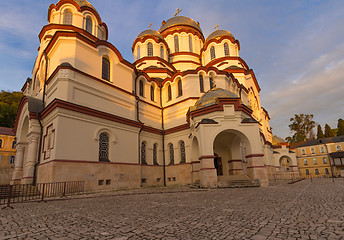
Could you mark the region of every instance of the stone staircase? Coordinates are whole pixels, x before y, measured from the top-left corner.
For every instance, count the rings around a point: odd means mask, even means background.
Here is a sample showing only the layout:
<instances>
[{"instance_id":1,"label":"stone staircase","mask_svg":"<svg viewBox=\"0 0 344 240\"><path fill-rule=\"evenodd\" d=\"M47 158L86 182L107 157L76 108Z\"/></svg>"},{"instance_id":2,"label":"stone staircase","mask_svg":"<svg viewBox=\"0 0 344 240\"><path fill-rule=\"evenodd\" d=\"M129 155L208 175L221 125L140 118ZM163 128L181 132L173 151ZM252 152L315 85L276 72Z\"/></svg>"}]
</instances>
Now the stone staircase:
<instances>
[{"instance_id":1,"label":"stone staircase","mask_svg":"<svg viewBox=\"0 0 344 240\"><path fill-rule=\"evenodd\" d=\"M218 187L221 188L236 188L255 187L259 187L261 183L257 182L252 182L250 178L246 175L228 175L226 176L218 176Z\"/></svg>"},{"instance_id":2,"label":"stone staircase","mask_svg":"<svg viewBox=\"0 0 344 240\"><path fill-rule=\"evenodd\" d=\"M254 187L258 187L260 186L260 182L252 182L250 178L246 175L228 175L226 176L218 176L218 188L239 188ZM201 183L197 182L190 185L191 188L200 188L200 184Z\"/></svg>"}]
</instances>

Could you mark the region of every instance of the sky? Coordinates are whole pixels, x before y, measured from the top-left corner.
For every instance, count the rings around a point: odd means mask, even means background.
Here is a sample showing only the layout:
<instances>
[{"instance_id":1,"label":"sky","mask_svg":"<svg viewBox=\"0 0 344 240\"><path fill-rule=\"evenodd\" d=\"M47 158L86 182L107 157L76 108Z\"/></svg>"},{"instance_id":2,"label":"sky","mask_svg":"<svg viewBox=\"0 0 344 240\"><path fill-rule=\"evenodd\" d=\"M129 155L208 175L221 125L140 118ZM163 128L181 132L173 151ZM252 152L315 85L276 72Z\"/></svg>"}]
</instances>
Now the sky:
<instances>
[{"instance_id":1,"label":"sky","mask_svg":"<svg viewBox=\"0 0 344 240\"><path fill-rule=\"evenodd\" d=\"M288 0L283 1L269 0L215 0L211 1L197 0L89 0L92 5L96 8L102 19L107 24L109 31L109 41L118 49L126 60L133 63L133 58L131 50L132 43L140 32L148 28L150 22L153 30L158 30L162 21L172 17L178 7L182 9L180 15L189 17L199 22L205 38L214 31L214 25L219 24L219 29L228 30L240 41L240 56L254 72L261 88L260 96L262 105L269 113L273 134L284 138L291 135L289 130L290 118L297 114L303 113L314 115L314 121L324 127L325 123L329 124L332 128L336 128L338 118L344 118L344 1L338 0ZM31 73L39 45L38 35L42 27L47 24L47 16L48 8L51 3L57 4L57 0L0 0L0 90L19 91Z\"/></svg>"}]
</instances>

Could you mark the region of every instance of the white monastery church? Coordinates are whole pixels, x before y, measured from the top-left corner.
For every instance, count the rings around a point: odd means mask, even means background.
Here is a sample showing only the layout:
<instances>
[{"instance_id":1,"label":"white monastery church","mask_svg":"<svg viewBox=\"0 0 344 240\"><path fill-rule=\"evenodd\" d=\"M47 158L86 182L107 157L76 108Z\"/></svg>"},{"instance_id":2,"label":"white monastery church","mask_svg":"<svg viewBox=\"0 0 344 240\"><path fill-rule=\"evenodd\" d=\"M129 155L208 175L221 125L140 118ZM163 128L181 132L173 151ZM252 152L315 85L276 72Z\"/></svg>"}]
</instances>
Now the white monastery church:
<instances>
[{"instance_id":1,"label":"white monastery church","mask_svg":"<svg viewBox=\"0 0 344 240\"><path fill-rule=\"evenodd\" d=\"M187 17L178 15L162 22L158 31L146 29L133 40L132 48L134 63L126 61L116 47L108 41L108 28L92 5L84 0L60 0L48 10L48 24L44 26L39 34L40 44L32 73L32 78L28 78L22 89L25 95L19 107L15 127L17 142L16 162L12 183L23 183L74 181L85 181L86 189L99 189L129 187L198 184L203 187L215 187L222 181L233 178L246 178L263 186L268 185L268 175L277 172L280 163L273 160L272 137L267 110L261 107L258 82L253 71L239 55L240 43L231 33L225 30L216 30L205 39L199 23Z\"/></svg>"}]
</instances>

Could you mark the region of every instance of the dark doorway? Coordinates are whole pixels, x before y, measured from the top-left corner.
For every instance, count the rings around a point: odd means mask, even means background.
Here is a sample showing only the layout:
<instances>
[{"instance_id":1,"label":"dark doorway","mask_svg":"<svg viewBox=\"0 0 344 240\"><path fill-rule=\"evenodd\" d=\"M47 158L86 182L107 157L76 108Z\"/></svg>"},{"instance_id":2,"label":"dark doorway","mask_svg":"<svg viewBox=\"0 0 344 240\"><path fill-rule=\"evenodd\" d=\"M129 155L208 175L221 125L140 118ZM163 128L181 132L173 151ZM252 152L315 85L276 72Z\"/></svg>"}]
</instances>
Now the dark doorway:
<instances>
[{"instance_id":1,"label":"dark doorway","mask_svg":"<svg viewBox=\"0 0 344 240\"><path fill-rule=\"evenodd\" d=\"M217 174L218 176L222 176L223 175L222 162L221 157L220 157L216 154L215 153L214 163L215 169L216 167Z\"/></svg>"}]
</instances>

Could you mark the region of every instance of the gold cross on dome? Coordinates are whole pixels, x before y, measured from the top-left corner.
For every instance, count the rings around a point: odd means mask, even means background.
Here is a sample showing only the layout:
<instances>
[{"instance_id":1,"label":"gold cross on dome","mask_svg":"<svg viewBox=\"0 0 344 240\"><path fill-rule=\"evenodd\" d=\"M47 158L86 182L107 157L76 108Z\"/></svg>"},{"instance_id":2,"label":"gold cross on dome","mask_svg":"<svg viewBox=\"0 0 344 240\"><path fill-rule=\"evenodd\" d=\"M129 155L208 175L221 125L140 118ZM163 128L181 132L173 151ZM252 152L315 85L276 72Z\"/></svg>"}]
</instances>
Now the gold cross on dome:
<instances>
[{"instance_id":1,"label":"gold cross on dome","mask_svg":"<svg viewBox=\"0 0 344 240\"><path fill-rule=\"evenodd\" d=\"M179 13L183 10L179 8L177 8L176 10L176 14L175 12L174 16L179 16Z\"/></svg>"},{"instance_id":2,"label":"gold cross on dome","mask_svg":"<svg viewBox=\"0 0 344 240\"><path fill-rule=\"evenodd\" d=\"M219 30L217 28L221 25L216 24L214 28L215 30Z\"/></svg>"},{"instance_id":3,"label":"gold cross on dome","mask_svg":"<svg viewBox=\"0 0 344 240\"><path fill-rule=\"evenodd\" d=\"M149 24L149 29L151 29L152 23Z\"/></svg>"}]
</instances>

